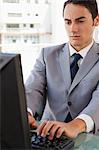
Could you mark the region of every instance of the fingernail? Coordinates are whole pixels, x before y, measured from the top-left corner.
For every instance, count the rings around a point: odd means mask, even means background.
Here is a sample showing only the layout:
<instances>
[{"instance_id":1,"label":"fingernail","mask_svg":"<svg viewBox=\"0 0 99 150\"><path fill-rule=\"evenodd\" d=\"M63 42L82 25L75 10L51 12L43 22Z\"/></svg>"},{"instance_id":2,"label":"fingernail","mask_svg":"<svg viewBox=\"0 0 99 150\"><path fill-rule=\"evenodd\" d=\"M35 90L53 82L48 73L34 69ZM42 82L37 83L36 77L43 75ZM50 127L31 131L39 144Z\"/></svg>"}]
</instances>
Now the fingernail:
<instances>
[{"instance_id":1,"label":"fingernail","mask_svg":"<svg viewBox=\"0 0 99 150\"><path fill-rule=\"evenodd\" d=\"M42 133L41 136L44 137L46 136Z\"/></svg>"},{"instance_id":2,"label":"fingernail","mask_svg":"<svg viewBox=\"0 0 99 150\"><path fill-rule=\"evenodd\" d=\"M37 129L37 135L40 135L39 131Z\"/></svg>"},{"instance_id":3,"label":"fingernail","mask_svg":"<svg viewBox=\"0 0 99 150\"><path fill-rule=\"evenodd\" d=\"M59 134L55 136L58 138L61 136Z\"/></svg>"},{"instance_id":4,"label":"fingernail","mask_svg":"<svg viewBox=\"0 0 99 150\"><path fill-rule=\"evenodd\" d=\"M50 135L49 140L52 140L54 138L51 136Z\"/></svg>"}]
</instances>

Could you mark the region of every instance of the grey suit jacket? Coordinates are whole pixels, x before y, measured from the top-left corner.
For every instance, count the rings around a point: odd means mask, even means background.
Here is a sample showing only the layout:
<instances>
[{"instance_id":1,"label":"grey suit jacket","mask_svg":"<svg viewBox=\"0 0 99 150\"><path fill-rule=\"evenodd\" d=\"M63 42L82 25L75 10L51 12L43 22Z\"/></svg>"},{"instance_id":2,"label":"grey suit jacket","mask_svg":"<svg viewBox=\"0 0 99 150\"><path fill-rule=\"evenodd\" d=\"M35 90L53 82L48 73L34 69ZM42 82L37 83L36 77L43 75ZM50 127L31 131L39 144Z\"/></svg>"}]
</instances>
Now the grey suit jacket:
<instances>
[{"instance_id":1,"label":"grey suit jacket","mask_svg":"<svg viewBox=\"0 0 99 150\"><path fill-rule=\"evenodd\" d=\"M99 44L95 43L93 45L85 57L71 85L70 66L70 59L69 61L70 56L69 51L68 44L64 44L56 46L46 48L42 49L40 57L37 60L33 70L25 85L26 89L27 103L28 107L33 111L33 113L37 112L38 115L41 115L45 105L47 99L48 103L49 107L48 106L46 107L43 115L43 119L47 119L51 120L52 119L62 121L64 121L68 113L69 112L70 112L73 119L80 114L86 114L90 116L93 120L95 124L95 134L99 134ZM46 99L46 92L47 93L47 97Z\"/></svg>"}]
</instances>

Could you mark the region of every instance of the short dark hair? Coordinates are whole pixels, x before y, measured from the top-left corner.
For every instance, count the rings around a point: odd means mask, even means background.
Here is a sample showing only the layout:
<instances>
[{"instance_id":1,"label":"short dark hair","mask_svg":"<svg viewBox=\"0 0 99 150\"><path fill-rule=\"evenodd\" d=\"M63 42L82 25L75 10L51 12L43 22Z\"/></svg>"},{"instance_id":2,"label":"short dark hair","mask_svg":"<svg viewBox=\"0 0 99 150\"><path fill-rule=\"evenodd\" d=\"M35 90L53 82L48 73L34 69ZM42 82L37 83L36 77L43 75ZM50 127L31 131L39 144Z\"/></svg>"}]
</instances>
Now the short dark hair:
<instances>
[{"instance_id":1,"label":"short dark hair","mask_svg":"<svg viewBox=\"0 0 99 150\"><path fill-rule=\"evenodd\" d=\"M64 3L63 10L63 17L64 15L64 10L67 4L71 4L70 3L83 6L87 8L91 14L93 19L93 21L96 17L98 13L98 8L96 0L68 0Z\"/></svg>"}]
</instances>

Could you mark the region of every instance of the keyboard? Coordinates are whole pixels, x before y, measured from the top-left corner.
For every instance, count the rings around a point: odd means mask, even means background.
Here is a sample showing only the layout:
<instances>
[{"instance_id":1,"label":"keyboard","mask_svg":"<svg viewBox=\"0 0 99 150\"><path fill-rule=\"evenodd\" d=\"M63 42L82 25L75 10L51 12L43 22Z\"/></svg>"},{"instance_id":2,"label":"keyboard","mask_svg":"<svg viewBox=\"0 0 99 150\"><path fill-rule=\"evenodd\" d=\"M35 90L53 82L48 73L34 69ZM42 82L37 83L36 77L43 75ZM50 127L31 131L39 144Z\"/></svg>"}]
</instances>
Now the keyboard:
<instances>
[{"instance_id":1,"label":"keyboard","mask_svg":"<svg viewBox=\"0 0 99 150\"><path fill-rule=\"evenodd\" d=\"M38 136L36 131L32 131L31 134L31 141L32 149L35 150L70 150L74 145L74 141L71 139L67 137L62 135L60 138L56 138L56 136L53 140L49 140L48 137L49 136L43 137L39 135Z\"/></svg>"}]
</instances>

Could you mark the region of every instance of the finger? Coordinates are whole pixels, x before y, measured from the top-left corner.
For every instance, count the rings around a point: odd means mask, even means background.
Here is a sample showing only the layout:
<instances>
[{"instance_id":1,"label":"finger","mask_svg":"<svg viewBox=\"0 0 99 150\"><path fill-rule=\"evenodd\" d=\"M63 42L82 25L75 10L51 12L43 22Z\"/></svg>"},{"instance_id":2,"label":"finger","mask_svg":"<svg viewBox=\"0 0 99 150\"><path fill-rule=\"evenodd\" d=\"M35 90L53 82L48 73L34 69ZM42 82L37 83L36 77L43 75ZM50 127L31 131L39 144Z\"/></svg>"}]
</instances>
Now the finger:
<instances>
[{"instance_id":1,"label":"finger","mask_svg":"<svg viewBox=\"0 0 99 150\"><path fill-rule=\"evenodd\" d=\"M53 122L49 121L48 120L45 126L44 125L41 135L42 136L44 137L48 135L48 133L53 126L54 125Z\"/></svg>"},{"instance_id":2,"label":"finger","mask_svg":"<svg viewBox=\"0 0 99 150\"><path fill-rule=\"evenodd\" d=\"M35 119L30 115L28 115L28 120L31 127L37 127L37 123Z\"/></svg>"},{"instance_id":3,"label":"finger","mask_svg":"<svg viewBox=\"0 0 99 150\"><path fill-rule=\"evenodd\" d=\"M54 137L59 127L58 125L55 125L51 128L49 138L51 140L53 140Z\"/></svg>"},{"instance_id":4,"label":"finger","mask_svg":"<svg viewBox=\"0 0 99 150\"><path fill-rule=\"evenodd\" d=\"M57 130L56 137L58 138L62 136L62 135L65 131L65 129L61 127Z\"/></svg>"},{"instance_id":5,"label":"finger","mask_svg":"<svg viewBox=\"0 0 99 150\"><path fill-rule=\"evenodd\" d=\"M31 127L36 128L38 127L38 125L36 121L31 123Z\"/></svg>"},{"instance_id":6,"label":"finger","mask_svg":"<svg viewBox=\"0 0 99 150\"><path fill-rule=\"evenodd\" d=\"M39 125L37 129L37 134L40 135L42 134L42 131L47 122L48 121L45 121Z\"/></svg>"}]
</instances>

